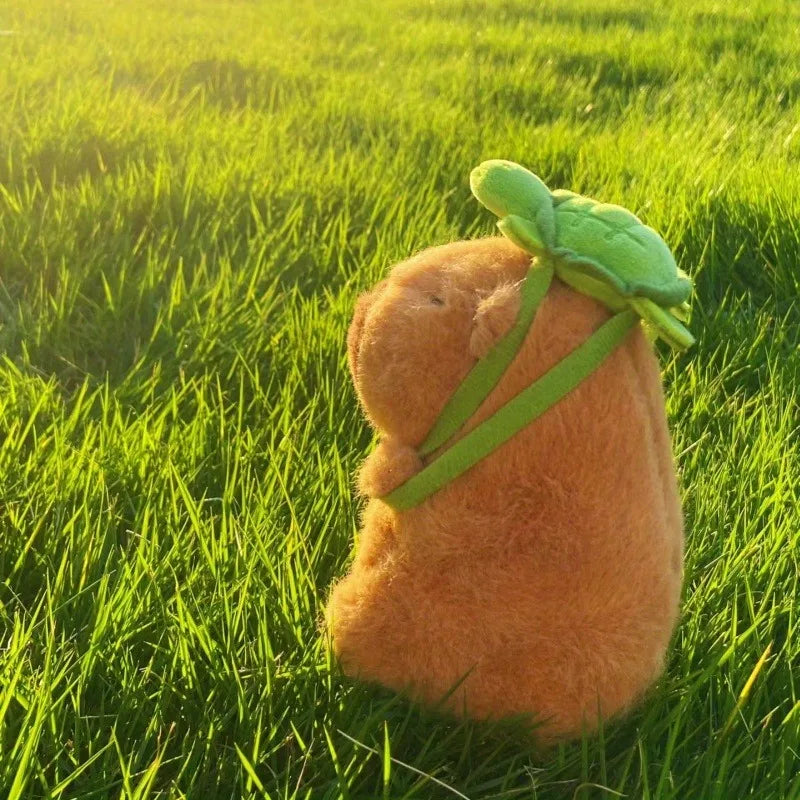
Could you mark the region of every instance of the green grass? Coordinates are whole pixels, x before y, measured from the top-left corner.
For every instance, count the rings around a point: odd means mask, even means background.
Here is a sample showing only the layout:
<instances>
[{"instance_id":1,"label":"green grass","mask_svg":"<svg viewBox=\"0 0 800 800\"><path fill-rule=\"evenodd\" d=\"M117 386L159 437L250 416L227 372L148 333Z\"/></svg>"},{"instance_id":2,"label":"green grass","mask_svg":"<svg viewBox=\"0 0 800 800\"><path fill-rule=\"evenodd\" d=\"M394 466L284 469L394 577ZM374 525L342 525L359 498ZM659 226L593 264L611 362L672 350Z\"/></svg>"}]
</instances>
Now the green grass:
<instances>
[{"instance_id":1,"label":"green grass","mask_svg":"<svg viewBox=\"0 0 800 800\"><path fill-rule=\"evenodd\" d=\"M800 798L800 402L800 7L790 0L648 4L602 0L390 0L386 2L139 2L12 0L1 7L0 77L0 796L12 798L577 798ZM317 638L318 620L330 581L345 570L358 516L350 479L371 440L345 371L344 336L355 297L393 262L424 246L489 232L493 220L469 196L467 173L487 156L530 164L547 182L625 204L662 232L697 285L692 326L698 346L676 359L663 353L669 415L681 473L688 541L683 611L666 674L645 706L598 737L544 754L531 751L510 725L453 724L338 674Z\"/></svg>"}]
</instances>

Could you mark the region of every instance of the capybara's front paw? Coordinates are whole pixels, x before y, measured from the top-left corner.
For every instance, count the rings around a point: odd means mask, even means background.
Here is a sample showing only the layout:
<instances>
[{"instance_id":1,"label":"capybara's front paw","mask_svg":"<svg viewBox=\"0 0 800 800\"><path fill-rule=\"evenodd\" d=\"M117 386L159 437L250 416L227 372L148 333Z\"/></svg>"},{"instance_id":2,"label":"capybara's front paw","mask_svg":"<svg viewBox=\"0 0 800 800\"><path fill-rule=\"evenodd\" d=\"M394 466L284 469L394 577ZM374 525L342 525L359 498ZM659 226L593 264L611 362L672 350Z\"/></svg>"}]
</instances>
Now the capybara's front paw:
<instances>
[{"instance_id":1,"label":"capybara's front paw","mask_svg":"<svg viewBox=\"0 0 800 800\"><path fill-rule=\"evenodd\" d=\"M361 494L371 498L382 497L401 485L422 469L422 462L416 450L390 437L386 437L365 461L358 476L358 489Z\"/></svg>"}]
</instances>

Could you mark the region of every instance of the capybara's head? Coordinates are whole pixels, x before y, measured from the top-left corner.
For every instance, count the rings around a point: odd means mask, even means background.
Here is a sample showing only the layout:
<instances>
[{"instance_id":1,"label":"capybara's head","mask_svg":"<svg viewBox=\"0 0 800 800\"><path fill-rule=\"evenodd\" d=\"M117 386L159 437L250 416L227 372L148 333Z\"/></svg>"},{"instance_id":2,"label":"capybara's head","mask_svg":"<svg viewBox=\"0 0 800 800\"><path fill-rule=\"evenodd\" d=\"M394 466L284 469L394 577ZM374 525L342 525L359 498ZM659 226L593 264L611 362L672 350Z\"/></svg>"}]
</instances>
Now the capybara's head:
<instances>
[{"instance_id":1,"label":"capybara's head","mask_svg":"<svg viewBox=\"0 0 800 800\"><path fill-rule=\"evenodd\" d=\"M359 299L348 336L349 363L357 392L371 422L379 431L416 447L422 442L445 403L470 369L512 325L519 309L519 286L530 265L530 256L504 238L487 238L430 248L393 267L388 277Z\"/></svg>"}]
</instances>

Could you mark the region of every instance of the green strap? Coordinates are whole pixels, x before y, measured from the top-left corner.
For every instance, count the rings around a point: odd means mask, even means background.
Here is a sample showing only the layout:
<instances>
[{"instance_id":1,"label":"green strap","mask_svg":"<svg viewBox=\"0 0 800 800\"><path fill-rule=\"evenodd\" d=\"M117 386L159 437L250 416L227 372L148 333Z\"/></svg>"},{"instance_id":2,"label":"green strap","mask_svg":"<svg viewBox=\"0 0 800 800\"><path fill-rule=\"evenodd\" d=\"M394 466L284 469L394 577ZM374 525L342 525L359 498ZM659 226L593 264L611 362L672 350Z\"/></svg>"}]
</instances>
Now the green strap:
<instances>
[{"instance_id":1,"label":"green strap","mask_svg":"<svg viewBox=\"0 0 800 800\"><path fill-rule=\"evenodd\" d=\"M494 414L453 445L422 470L382 499L397 510L404 510L414 507L477 463L546 411L576 387L597 368L622 340L639 318L632 310L626 310L611 317L588 339L576 348L544 375L517 395Z\"/></svg>"},{"instance_id":2,"label":"green strap","mask_svg":"<svg viewBox=\"0 0 800 800\"><path fill-rule=\"evenodd\" d=\"M531 267L521 286L519 312L513 327L484 357L477 362L447 402L423 444L419 448L420 455L425 456L436 450L460 430L494 388L518 352L530 328L538 308L550 285L554 273L553 266L537 264Z\"/></svg>"}]
</instances>

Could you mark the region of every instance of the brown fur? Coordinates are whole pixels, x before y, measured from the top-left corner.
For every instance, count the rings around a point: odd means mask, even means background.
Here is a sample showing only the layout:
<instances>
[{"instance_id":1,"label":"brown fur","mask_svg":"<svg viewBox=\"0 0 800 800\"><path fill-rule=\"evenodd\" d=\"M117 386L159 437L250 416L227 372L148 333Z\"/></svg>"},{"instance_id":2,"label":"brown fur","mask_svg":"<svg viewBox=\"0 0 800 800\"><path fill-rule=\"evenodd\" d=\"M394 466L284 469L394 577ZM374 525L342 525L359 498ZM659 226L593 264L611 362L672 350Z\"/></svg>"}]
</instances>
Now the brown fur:
<instances>
[{"instance_id":1,"label":"brown fur","mask_svg":"<svg viewBox=\"0 0 800 800\"><path fill-rule=\"evenodd\" d=\"M376 498L367 503L352 569L332 590L325 617L335 650L346 672L409 693L414 699L479 719L531 713L540 724L539 737L547 741L594 729L599 720L628 709L660 673L677 614L682 565L682 520L658 364L649 343L638 326L603 364L574 391L482 461L416 508L398 513ZM361 469L359 489L372 499L386 493L423 467L416 451L448 398L471 367L511 325L519 307L519 285L530 263L527 255L503 239L493 238L432 248L393 268L389 277L359 301L348 339L349 360L359 398L382 440ZM535 380L591 334L609 315L600 304L554 280L516 359L465 429L470 429Z\"/></svg>"}]
</instances>

